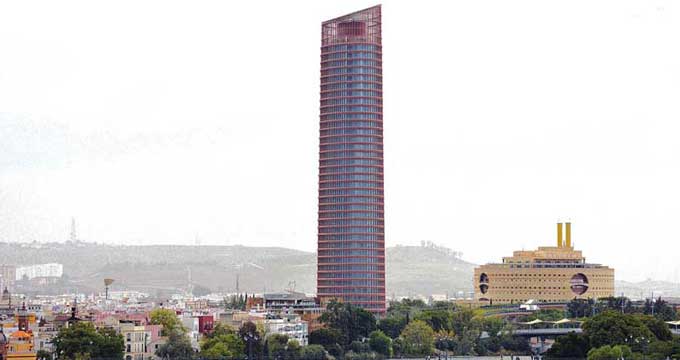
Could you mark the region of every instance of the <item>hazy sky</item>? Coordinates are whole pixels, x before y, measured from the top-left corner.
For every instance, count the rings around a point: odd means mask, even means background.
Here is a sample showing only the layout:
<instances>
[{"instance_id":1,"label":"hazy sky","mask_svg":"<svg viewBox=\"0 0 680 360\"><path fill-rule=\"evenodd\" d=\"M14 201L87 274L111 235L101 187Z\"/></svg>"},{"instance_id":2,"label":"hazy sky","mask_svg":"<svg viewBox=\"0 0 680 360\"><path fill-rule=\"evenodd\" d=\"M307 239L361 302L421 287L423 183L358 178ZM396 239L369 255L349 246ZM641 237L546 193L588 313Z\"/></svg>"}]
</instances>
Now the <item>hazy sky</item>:
<instances>
[{"instance_id":1,"label":"hazy sky","mask_svg":"<svg viewBox=\"0 0 680 360\"><path fill-rule=\"evenodd\" d=\"M71 216L76 216L82 240L122 244L195 244L230 244L287 246L312 251L316 249L320 22L376 3L363 1L85 1L0 1L0 241L64 241L68 236ZM499 260L513 250L554 244L556 219L572 219L574 243L592 261L615 266L618 279L640 280L649 277L680 282L680 124L680 3L671 0L553 1L462 0L436 1L389 1L383 4L386 219L388 245L417 244L426 239L463 252L466 259L479 263Z\"/></svg>"}]
</instances>

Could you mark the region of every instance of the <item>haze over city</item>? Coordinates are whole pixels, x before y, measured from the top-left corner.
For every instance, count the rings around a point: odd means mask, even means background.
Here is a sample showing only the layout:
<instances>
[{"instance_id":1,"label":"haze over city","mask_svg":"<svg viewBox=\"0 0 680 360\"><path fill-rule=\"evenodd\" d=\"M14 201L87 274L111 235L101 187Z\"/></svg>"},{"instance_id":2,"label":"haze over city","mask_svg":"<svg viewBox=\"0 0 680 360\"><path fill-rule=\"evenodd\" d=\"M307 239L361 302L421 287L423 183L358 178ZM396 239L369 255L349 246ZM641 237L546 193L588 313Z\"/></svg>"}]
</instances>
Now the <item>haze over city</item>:
<instances>
[{"instance_id":1,"label":"haze over city","mask_svg":"<svg viewBox=\"0 0 680 360\"><path fill-rule=\"evenodd\" d=\"M319 123L319 21L374 4L363 2L203 2L195 4L156 1L103 3L28 1L0 4L0 242L66 241L75 216L82 241L118 244L185 244L279 246L316 251ZM555 221L572 220L574 245L586 253L589 261L616 267L618 280L680 280L676 257L680 203L679 86L678 5L670 1L614 1L555 3L536 1L502 1L418 2L396 1L383 4L386 245L432 241L464 253L464 259L478 263L494 262L518 249L553 244Z\"/></svg>"}]
</instances>

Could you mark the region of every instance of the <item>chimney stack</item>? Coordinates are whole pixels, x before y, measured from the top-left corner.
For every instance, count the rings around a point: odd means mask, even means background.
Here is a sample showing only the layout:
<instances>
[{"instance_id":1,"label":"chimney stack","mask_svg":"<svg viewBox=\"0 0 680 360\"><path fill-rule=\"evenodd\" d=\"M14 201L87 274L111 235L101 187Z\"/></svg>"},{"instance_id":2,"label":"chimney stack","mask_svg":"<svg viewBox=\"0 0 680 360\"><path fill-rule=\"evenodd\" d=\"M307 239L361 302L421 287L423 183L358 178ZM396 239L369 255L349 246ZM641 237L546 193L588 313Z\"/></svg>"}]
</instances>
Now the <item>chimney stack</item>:
<instances>
[{"instance_id":1,"label":"chimney stack","mask_svg":"<svg viewBox=\"0 0 680 360\"><path fill-rule=\"evenodd\" d=\"M558 222L557 225L557 247L561 248L562 246L563 248L563 224L560 222Z\"/></svg>"},{"instance_id":2,"label":"chimney stack","mask_svg":"<svg viewBox=\"0 0 680 360\"><path fill-rule=\"evenodd\" d=\"M566 247L570 248L572 247L571 238L571 222L567 222L566 225Z\"/></svg>"}]
</instances>

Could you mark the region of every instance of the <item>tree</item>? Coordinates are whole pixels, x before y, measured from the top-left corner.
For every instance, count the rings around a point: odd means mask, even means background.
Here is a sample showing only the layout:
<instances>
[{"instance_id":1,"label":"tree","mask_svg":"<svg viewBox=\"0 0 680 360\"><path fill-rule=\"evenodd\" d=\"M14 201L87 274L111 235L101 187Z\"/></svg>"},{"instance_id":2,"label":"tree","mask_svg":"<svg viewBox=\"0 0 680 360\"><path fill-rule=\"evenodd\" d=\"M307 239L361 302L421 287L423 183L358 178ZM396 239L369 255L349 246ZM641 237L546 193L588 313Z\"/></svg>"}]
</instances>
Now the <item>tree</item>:
<instances>
[{"instance_id":1,"label":"tree","mask_svg":"<svg viewBox=\"0 0 680 360\"><path fill-rule=\"evenodd\" d=\"M190 340L181 329L174 329L169 332L167 343L163 344L156 350L155 354L163 359L176 359L189 360L195 358L195 352L191 345Z\"/></svg>"},{"instance_id":2,"label":"tree","mask_svg":"<svg viewBox=\"0 0 680 360\"><path fill-rule=\"evenodd\" d=\"M670 357L673 353L673 343L669 341L652 341L649 345L645 352L651 354L651 359L665 359Z\"/></svg>"},{"instance_id":3,"label":"tree","mask_svg":"<svg viewBox=\"0 0 680 360\"><path fill-rule=\"evenodd\" d=\"M391 301L388 308L387 313L387 317L403 317L410 318L409 316L420 311L421 310L427 308L427 304L419 299L409 299L407 298L400 301Z\"/></svg>"},{"instance_id":4,"label":"tree","mask_svg":"<svg viewBox=\"0 0 680 360\"><path fill-rule=\"evenodd\" d=\"M217 359L243 357L244 353L244 348L245 346L243 341L232 327L219 323L217 323L211 333L207 334L201 344L201 350L200 354L202 358L211 359Z\"/></svg>"},{"instance_id":5,"label":"tree","mask_svg":"<svg viewBox=\"0 0 680 360\"><path fill-rule=\"evenodd\" d=\"M673 339L673 335L668 326L663 320L653 316L649 315L635 314L637 315L633 315L640 320L654 335L657 339L663 341L668 341Z\"/></svg>"},{"instance_id":6,"label":"tree","mask_svg":"<svg viewBox=\"0 0 680 360\"><path fill-rule=\"evenodd\" d=\"M110 329L101 329L97 330L91 322L78 322L69 327L62 328L52 341L55 348L55 355L60 358L71 359L78 357L83 357L100 358L105 357L109 359L122 359L124 350L124 341L122 335L116 333Z\"/></svg>"},{"instance_id":7,"label":"tree","mask_svg":"<svg viewBox=\"0 0 680 360\"><path fill-rule=\"evenodd\" d=\"M479 337L479 332L476 330L465 330L460 333L456 334L455 343L454 353L457 355L467 356L468 355L474 355L475 346Z\"/></svg>"},{"instance_id":8,"label":"tree","mask_svg":"<svg viewBox=\"0 0 680 360\"><path fill-rule=\"evenodd\" d=\"M601 298L596 302L596 306L595 313L599 313L607 311L613 311L630 314L634 312L634 307L633 309L632 302L627 298L622 296L620 297L613 297Z\"/></svg>"},{"instance_id":9,"label":"tree","mask_svg":"<svg viewBox=\"0 0 680 360\"><path fill-rule=\"evenodd\" d=\"M299 343L295 340L290 340L287 335L279 334L274 334L267 339L267 346L269 350L269 355L270 359L277 360L294 360L299 359L301 351Z\"/></svg>"},{"instance_id":10,"label":"tree","mask_svg":"<svg viewBox=\"0 0 680 360\"><path fill-rule=\"evenodd\" d=\"M595 303L594 299L577 299L575 298L567 304L567 314L569 318L580 318L592 316L594 311Z\"/></svg>"},{"instance_id":11,"label":"tree","mask_svg":"<svg viewBox=\"0 0 680 360\"><path fill-rule=\"evenodd\" d=\"M301 348L300 351L300 360L327 360L326 352L323 346L319 345L312 344Z\"/></svg>"},{"instance_id":12,"label":"tree","mask_svg":"<svg viewBox=\"0 0 680 360\"><path fill-rule=\"evenodd\" d=\"M389 316L379 320L377 326L377 328L393 339L397 338L401 333L407 323L406 321L406 317L402 316Z\"/></svg>"},{"instance_id":13,"label":"tree","mask_svg":"<svg viewBox=\"0 0 680 360\"><path fill-rule=\"evenodd\" d=\"M52 358L53 358L51 353L43 349L39 350L38 350L36 354L36 359L39 360L52 360Z\"/></svg>"},{"instance_id":14,"label":"tree","mask_svg":"<svg viewBox=\"0 0 680 360\"><path fill-rule=\"evenodd\" d=\"M452 313L451 318L451 329L457 334L461 334L465 331L473 328L476 325L473 323L474 313L471 309L464 309L459 311Z\"/></svg>"},{"instance_id":15,"label":"tree","mask_svg":"<svg viewBox=\"0 0 680 360\"><path fill-rule=\"evenodd\" d=\"M664 321L672 321L677 319L677 314L674 308L668 305L668 303L659 297L659 298L654 301L650 299L646 299L644 307L644 314L648 315L652 315L657 318Z\"/></svg>"},{"instance_id":16,"label":"tree","mask_svg":"<svg viewBox=\"0 0 680 360\"><path fill-rule=\"evenodd\" d=\"M261 357L262 351L262 337L255 324L249 321L243 324L239 329L239 337L245 345L245 349L248 359L255 359Z\"/></svg>"},{"instance_id":17,"label":"tree","mask_svg":"<svg viewBox=\"0 0 680 360\"><path fill-rule=\"evenodd\" d=\"M350 344L349 349L354 353L366 353L371 352L371 348L369 344L365 342L361 341L357 341L355 340Z\"/></svg>"},{"instance_id":18,"label":"tree","mask_svg":"<svg viewBox=\"0 0 680 360\"><path fill-rule=\"evenodd\" d=\"M342 355L343 351L340 344L342 341L342 336L338 330L329 328L322 328L317 330L313 331L309 334L309 344L314 344L323 346L330 354L337 357Z\"/></svg>"},{"instance_id":19,"label":"tree","mask_svg":"<svg viewBox=\"0 0 680 360\"><path fill-rule=\"evenodd\" d=\"M632 354L631 349L627 346L623 345L619 345L612 347L608 345L601 347L592 349L588 352L587 357L588 360L612 360L624 358L630 358Z\"/></svg>"},{"instance_id":20,"label":"tree","mask_svg":"<svg viewBox=\"0 0 680 360\"><path fill-rule=\"evenodd\" d=\"M456 347L456 335L451 331L441 330L435 333L435 348L442 351L454 351Z\"/></svg>"},{"instance_id":21,"label":"tree","mask_svg":"<svg viewBox=\"0 0 680 360\"><path fill-rule=\"evenodd\" d=\"M424 321L418 320L414 320L406 326L402 332L401 337L403 340L403 350L405 354L419 356L417 355L425 356L430 355L434 349L434 331Z\"/></svg>"},{"instance_id":22,"label":"tree","mask_svg":"<svg viewBox=\"0 0 680 360\"><path fill-rule=\"evenodd\" d=\"M622 314L621 312L607 311L586 320L582 325L584 333L589 337L591 346L595 348L602 347L606 345L629 345L634 351L639 352L651 339L655 339L654 335L644 324L638 317Z\"/></svg>"},{"instance_id":23,"label":"tree","mask_svg":"<svg viewBox=\"0 0 680 360\"><path fill-rule=\"evenodd\" d=\"M150 320L151 324L162 325L163 327L161 333L164 336L169 336L173 331L178 330L184 333L184 328L181 323L174 310L158 308L150 311Z\"/></svg>"},{"instance_id":24,"label":"tree","mask_svg":"<svg viewBox=\"0 0 680 360\"><path fill-rule=\"evenodd\" d=\"M381 331L377 330L369 333L369 343L371 350L388 357L392 356L392 342L391 338Z\"/></svg>"},{"instance_id":25,"label":"tree","mask_svg":"<svg viewBox=\"0 0 680 360\"><path fill-rule=\"evenodd\" d=\"M438 331L443 330L447 331L452 329L452 312L446 309L442 310L436 309L428 309L419 313L414 319L425 321L434 331Z\"/></svg>"},{"instance_id":26,"label":"tree","mask_svg":"<svg viewBox=\"0 0 680 360\"><path fill-rule=\"evenodd\" d=\"M552 347L548 350L547 355L548 358L575 358L582 359L586 357L590 348L589 339L584 335L571 332L566 335L558 337Z\"/></svg>"},{"instance_id":27,"label":"tree","mask_svg":"<svg viewBox=\"0 0 680 360\"><path fill-rule=\"evenodd\" d=\"M376 321L373 314L363 309L348 303L341 303L334 300L327 305L327 310L319 319L322 323L326 324L329 328L337 330L342 336L340 345L345 347L355 340L361 340L369 335L372 331L376 329Z\"/></svg>"}]
</instances>

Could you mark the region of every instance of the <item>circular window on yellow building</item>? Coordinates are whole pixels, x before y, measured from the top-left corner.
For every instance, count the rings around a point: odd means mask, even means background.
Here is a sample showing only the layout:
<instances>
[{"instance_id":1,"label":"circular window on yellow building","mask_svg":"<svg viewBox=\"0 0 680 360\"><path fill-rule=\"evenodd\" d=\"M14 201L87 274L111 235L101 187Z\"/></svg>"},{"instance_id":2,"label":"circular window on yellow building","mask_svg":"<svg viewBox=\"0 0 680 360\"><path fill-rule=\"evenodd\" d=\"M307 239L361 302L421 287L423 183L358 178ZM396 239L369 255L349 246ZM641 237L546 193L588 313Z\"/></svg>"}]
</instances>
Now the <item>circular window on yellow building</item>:
<instances>
[{"instance_id":1,"label":"circular window on yellow building","mask_svg":"<svg viewBox=\"0 0 680 360\"><path fill-rule=\"evenodd\" d=\"M589 287L588 278L582 273L577 273L571 277L570 283L570 287L572 292L577 295L582 295L587 291Z\"/></svg>"},{"instance_id":2,"label":"circular window on yellow building","mask_svg":"<svg viewBox=\"0 0 680 360\"><path fill-rule=\"evenodd\" d=\"M480 282L479 288L482 294L486 294L488 291L488 285L489 279L487 274L486 273L482 273L480 276L479 282Z\"/></svg>"}]
</instances>

